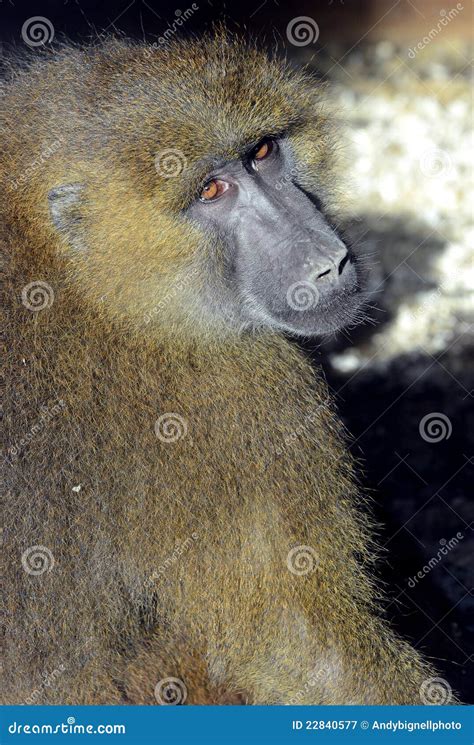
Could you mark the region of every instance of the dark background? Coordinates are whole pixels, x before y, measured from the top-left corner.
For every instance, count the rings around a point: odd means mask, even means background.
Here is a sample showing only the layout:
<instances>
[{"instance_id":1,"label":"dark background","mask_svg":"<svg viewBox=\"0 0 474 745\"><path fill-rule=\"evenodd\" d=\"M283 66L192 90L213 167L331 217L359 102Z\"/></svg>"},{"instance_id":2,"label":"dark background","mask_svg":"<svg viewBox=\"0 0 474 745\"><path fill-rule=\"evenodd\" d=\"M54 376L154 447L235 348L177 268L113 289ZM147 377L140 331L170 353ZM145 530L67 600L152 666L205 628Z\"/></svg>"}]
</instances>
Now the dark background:
<instances>
[{"instance_id":1,"label":"dark background","mask_svg":"<svg viewBox=\"0 0 474 745\"><path fill-rule=\"evenodd\" d=\"M384 38L397 39L418 39L430 26L430 18L439 15L439 11L452 6L442 0L328 0L314 0L291 2L280 0L234 0L223 2L216 0L196 0L197 9L183 27L183 33L190 33L204 29L217 20L225 20L230 26L234 23L254 34L265 37L269 43L279 38L287 47L286 28L289 21L300 15L306 15L316 19L321 31L318 49L324 48L330 40L343 40L349 44ZM185 12L192 4L192 0L183 0L179 2L157 2L153 0L19 0L0 0L0 36L3 40L21 45L21 27L24 21L33 16L43 16L52 21L57 38L63 35L68 39L83 39L117 31L151 41L175 21L177 11ZM449 23L449 36L468 37L472 35L468 18L462 14Z\"/></svg>"},{"instance_id":2,"label":"dark background","mask_svg":"<svg viewBox=\"0 0 474 745\"><path fill-rule=\"evenodd\" d=\"M439 671L465 702L473 701L474 621L474 594L472 590L472 552L465 547L472 541L473 443L472 406L474 396L472 334L465 327L454 358L449 349L432 357L421 350L396 357L385 367L368 367L346 376L333 363L334 350L364 345L391 317L373 310L371 323L321 348L309 343L305 347L317 364L322 364L343 418L353 438L353 453L361 461L362 481L373 497L375 517L380 524L380 542L385 552L378 568L389 598L386 612L393 625L435 663ZM202 30L218 19L247 30L270 46L276 45L298 61L299 51L287 43L286 26L298 14L317 18L321 34L314 48L313 67L322 77L330 43L351 54L387 37L401 44L419 36L429 26L429 13L438 13L443 3L336 2L278 3L272 0L220 4L214 0L197 0L198 9L184 25L183 34ZM191 4L188 0L180 4L139 0L100 3L95 0L42 1L0 0L0 37L4 56L13 48L22 49L21 26L30 16L45 16L55 28L55 43L62 38L98 42L105 33L123 33L152 42ZM431 446L419 436L419 422L427 412L444 412L452 423L452 435L446 440ZM440 545L460 531L463 535L463 546L455 549L411 589L407 583L437 551ZM450 38L464 38L470 31L465 18L450 24ZM358 228L363 234L374 232L373 216L358 215ZM424 238L407 233L406 242L415 246ZM383 229L392 236L402 228L393 224Z\"/></svg>"}]
</instances>

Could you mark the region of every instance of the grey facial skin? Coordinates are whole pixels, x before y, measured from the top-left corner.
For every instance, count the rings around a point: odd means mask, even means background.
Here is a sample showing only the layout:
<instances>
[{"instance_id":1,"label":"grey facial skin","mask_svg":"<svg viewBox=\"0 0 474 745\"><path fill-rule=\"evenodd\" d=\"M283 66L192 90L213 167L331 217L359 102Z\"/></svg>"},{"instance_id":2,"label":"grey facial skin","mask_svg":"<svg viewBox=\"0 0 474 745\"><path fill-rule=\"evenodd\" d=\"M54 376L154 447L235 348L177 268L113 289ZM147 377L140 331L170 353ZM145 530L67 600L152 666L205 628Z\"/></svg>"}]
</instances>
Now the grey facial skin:
<instances>
[{"instance_id":1,"label":"grey facial skin","mask_svg":"<svg viewBox=\"0 0 474 745\"><path fill-rule=\"evenodd\" d=\"M305 191L291 175L291 158L285 141L267 140L268 152L262 160L256 159L261 143L242 159L226 163L210 174L208 182L217 184L220 192L212 199L197 199L186 214L206 232L214 231L225 245L225 260L228 277L237 289L241 326L271 326L298 336L311 336L331 333L352 321L360 304L358 275L354 257L332 228L319 207L317 198Z\"/></svg>"}]
</instances>

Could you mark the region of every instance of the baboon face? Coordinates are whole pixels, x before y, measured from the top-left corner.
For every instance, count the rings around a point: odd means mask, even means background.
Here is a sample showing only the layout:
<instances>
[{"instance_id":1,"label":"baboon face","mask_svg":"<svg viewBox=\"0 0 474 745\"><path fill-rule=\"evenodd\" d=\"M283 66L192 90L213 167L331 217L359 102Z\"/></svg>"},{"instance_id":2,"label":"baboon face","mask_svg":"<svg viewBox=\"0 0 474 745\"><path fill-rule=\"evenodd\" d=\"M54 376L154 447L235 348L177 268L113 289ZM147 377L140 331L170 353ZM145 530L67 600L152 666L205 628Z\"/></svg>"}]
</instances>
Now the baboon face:
<instances>
[{"instance_id":1,"label":"baboon face","mask_svg":"<svg viewBox=\"0 0 474 745\"><path fill-rule=\"evenodd\" d=\"M130 47L125 52L112 48L99 74L106 78L97 91L90 144L91 176L80 182L58 186L50 192L50 210L56 227L65 235L86 288L107 297L109 308L153 326L186 325L192 335L208 329L236 334L251 329L270 327L301 335L325 334L352 321L359 303L357 265L325 214L331 199L334 166L332 125L324 116L317 82L246 46L222 37L192 42L177 42L164 51ZM85 116L81 126L91 127Z\"/></svg>"},{"instance_id":2,"label":"baboon face","mask_svg":"<svg viewBox=\"0 0 474 745\"><path fill-rule=\"evenodd\" d=\"M298 166L288 137L267 136L242 153L241 157L221 164L210 173L198 197L189 209L188 214L205 232L214 231L224 244L226 270L229 281L235 285L235 293L243 325L270 325L298 334L313 335L333 331L356 303L357 276L351 253L323 215L317 196L305 190L297 179Z\"/></svg>"}]
</instances>

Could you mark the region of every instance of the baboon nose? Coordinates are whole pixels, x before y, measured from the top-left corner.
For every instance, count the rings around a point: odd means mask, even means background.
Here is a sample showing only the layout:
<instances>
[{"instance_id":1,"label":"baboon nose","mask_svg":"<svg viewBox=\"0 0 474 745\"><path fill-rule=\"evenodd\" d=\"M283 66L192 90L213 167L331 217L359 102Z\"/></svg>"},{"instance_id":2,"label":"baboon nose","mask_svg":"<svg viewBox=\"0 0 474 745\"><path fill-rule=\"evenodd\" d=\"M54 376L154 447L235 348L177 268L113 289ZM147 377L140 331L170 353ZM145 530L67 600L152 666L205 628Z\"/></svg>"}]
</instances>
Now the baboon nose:
<instances>
[{"instance_id":1,"label":"baboon nose","mask_svg":"<svg viewBox=\"0 0 474 745\"><path fill-rule=\"evenodd\" d=\"M339 250L319 259L314 260L307 262L311 267L309 278L314 283L330 282L334 284L338 283L340 277L343 273L345 267L349 260L349 255L348 250L344 247Z\"/></svg>"}]
</instances>

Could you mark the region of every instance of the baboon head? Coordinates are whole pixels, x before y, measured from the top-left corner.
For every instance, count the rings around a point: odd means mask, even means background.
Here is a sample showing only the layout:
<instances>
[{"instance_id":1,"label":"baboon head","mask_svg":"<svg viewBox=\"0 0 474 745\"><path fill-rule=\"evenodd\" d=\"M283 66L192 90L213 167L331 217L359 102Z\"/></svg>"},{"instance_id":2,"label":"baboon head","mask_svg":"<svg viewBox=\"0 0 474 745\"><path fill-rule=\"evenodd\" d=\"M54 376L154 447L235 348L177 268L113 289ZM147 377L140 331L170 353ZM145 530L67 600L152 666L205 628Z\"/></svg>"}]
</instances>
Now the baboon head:
<instances>
[{"instance_id":1,"label":"baboon head","mask_svg":"<svg viewBox=\"0 0 474 745\"><path fill-rule=\"evenodd\" d=\"M358 306L358 270L353 256L325 215L331 204L335 162L332 126L322 108L320 85L312 78L222 33L196 41L179 41L157 48L113 42L90 55L77 87L79 99L75 141L67 171L75 176L55 184L49 193L50 212L78 281L91 296L104 297L111 311L152 328L186 327L192 335L207 331L234 334L250 329L271 327L299 335L326 334L351 321Z\"/></svg>"}]
</instances>

